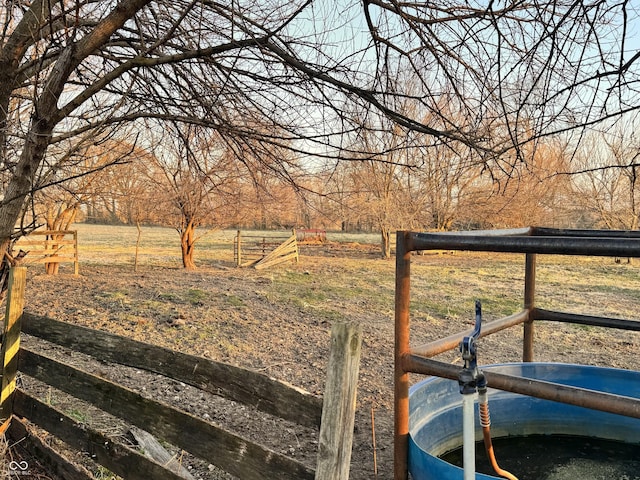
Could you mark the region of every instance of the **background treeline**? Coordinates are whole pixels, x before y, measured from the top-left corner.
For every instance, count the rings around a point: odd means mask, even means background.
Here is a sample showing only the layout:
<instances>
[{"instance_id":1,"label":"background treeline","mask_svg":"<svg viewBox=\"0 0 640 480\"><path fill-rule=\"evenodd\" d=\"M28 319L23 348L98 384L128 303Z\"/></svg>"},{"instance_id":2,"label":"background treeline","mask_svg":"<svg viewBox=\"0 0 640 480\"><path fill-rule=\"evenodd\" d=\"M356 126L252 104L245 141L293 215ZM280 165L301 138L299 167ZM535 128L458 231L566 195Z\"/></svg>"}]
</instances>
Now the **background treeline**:
<instances>
[{"instance_id":1,"label":"background treeline","mask_svg":"<svg viewBox=\"0 0 640 480\"><path fill-rule=\"evenodd\" d=\"M635 132L621 129L614 134L594 134L576 150L558 140L536 145L526 162L516 163L508 170L489 170L471 154L463 158L444 149L415 147L399 152L340 162L335 165L307 165L291 157L292 173L287 177L275 175L246 156L239 164L223 146L210 142L197 152L197 168L180 149L162 158L147 150L114 140L84 150L77 171L91 168L96 172L48 189L36 205L36 210L51 228L64 228L70 220L99 223L178 226L192 222L196 226L211 228L322 228L330 230L376 232L401 228L432 230L502 228L538 225L561 227L633 229L638 227L638 195L636 155L639 147L629 140ZM403 156L411 157L411 162L403 162Z\"/></svg>"}]
</instances>

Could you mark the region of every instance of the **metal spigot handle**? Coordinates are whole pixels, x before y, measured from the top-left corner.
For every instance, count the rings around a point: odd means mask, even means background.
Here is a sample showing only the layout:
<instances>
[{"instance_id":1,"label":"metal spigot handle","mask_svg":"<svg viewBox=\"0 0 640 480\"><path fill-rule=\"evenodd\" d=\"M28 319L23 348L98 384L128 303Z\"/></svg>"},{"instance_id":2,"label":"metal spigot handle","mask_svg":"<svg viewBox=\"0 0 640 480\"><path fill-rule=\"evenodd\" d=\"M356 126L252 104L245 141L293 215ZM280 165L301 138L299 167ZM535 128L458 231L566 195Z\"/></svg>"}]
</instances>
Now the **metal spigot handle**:
<instances>
[{"instance_id":1,"label":"metal spigot handle","mask_svg":"<svg viewBox=\"0 0 640 480\"><path fill-rule=\"evenodd\" d=\"M471 335L474 339L474 340L478 340L481 332L482 314L481 300L475 300L475 324L474 329Z\"/></svg>"}]
</instances>

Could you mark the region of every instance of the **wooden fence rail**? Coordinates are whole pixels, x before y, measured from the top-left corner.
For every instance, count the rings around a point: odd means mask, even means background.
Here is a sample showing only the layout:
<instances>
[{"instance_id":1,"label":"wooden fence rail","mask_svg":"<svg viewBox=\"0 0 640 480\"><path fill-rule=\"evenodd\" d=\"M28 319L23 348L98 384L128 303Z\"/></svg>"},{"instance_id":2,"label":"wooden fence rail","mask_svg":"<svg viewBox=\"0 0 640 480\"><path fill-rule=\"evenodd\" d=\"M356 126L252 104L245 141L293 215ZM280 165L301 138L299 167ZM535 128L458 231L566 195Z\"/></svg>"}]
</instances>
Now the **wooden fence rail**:
<instances>
[{"instance_id":1,"label":"wooden fence rail","mask_svg":"<svg viewBox=\"0 0 640 480\"><path fill-rule=\"evenodd\" d=\"M195 455L242 479L261 480L265 478L294 479L314 479L314 472L303 464L192 415L154 400L144 397L138 393L91 374L23 348L20 353L19 370L24 373L91 404L108 413L123 419L163 440ZM142 480L149 478L148 474L138 478ZM125 478L137 478L128 473Z\"/></svg>"},{"instance_id":2,"label":"wooden fence rail","mask_svg":"<svg viewBox=\"0 0 640 480\"><path fill-rule=\"evenodd\" d=\"M257 269L267 268L284 262L293 260L297 263L299 256L297 236L295 229L290 236L275 235L271 233L259 235L242 234L238 229L234 242L234 256L235 264L240 267L252 266Z\"/></svg>"},{"instance_id":3,"label":"wooden fence rail","mask_svg":"<svg viewBox=\"0 0 640 480\"><path fill-rule=\"evenodd\" d=\"M231 365L163 348L109 333L48 318L25 313L23 317L22 328L23 332L103 360L156 373L237 402L252 406L264 412L307 427L319 427L321 419L322 399L256 372Z\"/></svg>"},{"instance_id":4,"label":"wooden fence rail","mask_svg":"<svg viewBox=\"0 0 640 480\"><path fill-rule=\"evenodd\" d=\"M321 424L317 470L220 426L153 399L101 377L23 346L19 348L18 362L12 361L3 370L3 384L17 370L121 419L242 479L253 480L268 478L288 479L343 480L348 478L349 454L351 449L361 331L358 326L336 324L332 330L330 362L327 383L335 388L326 392L332 398L323 404L320 398L253 371L147 344L116 335L39 316L23 313L21 320L22 331L66 348L87 354L101 361L107 361L163 375L306 427L317 429ZM104 434L76 420L18 387L7 394L11 397L0 406L10 424L9 434L23 438L28 429L18 417L23 417L79 450L89 452L95 461L126 479L139 480L151 478L175 479L183 477L131 447L114 441ZM62 461L60 456L35 438L36 452L46 452L54 466L52 473L60 470L64 479L88 479L80 469ZM16 267L20 284L9 286L16 299L9 301L8 315L16 316L16 308L21 312L20 296L24 289L24 267ZM347 394L341 402L335 385L346 385ZM5 334L5 350L17 350L18 340L8 342Z\"/></svg>"},{"instance_id":5,"label":"wooden fence rail","mask_svg":"<svg viewBox=\"0 0 640 480\"><path fill-rule=\"evenodd\" d=\"M74 263L74 274L78 275L79 271L78 243L77 236L77 231L34 231L27 236L20 239L17 243L17 247L29 252L24 264L35 263L53 264L60 263Z\"/></svg>"}]
</instances>

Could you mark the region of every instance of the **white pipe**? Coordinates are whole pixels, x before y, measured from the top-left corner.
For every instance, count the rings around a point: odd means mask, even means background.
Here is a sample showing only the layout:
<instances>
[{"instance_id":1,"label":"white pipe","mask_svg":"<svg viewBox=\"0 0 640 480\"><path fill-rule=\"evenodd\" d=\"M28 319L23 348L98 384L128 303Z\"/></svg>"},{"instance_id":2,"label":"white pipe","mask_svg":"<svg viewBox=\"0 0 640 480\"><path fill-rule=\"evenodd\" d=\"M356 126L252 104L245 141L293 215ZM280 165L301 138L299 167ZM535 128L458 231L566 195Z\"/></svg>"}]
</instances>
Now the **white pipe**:
<instances>
[{"instance_id":1,"label":"white pipe","mask_svg":"<svg viewBox=\"0 0 640 480\"><path fill-rule=\"evenodd\" d=\"M474 406L476 394L463 394L463 458L464 480L475 480L475 414Z\"/></svg>"}]
</instances>

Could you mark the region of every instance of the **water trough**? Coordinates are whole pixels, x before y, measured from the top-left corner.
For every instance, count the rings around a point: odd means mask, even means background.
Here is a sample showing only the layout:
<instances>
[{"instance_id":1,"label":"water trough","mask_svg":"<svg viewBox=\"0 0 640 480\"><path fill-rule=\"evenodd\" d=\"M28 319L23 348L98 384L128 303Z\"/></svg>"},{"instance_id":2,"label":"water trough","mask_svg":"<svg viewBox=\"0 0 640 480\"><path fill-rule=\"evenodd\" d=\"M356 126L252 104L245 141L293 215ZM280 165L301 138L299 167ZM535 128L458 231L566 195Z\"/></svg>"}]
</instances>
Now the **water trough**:
<instances>
[{"instance_id":1,"label":"water trough","mask_svg":"<svg viewBox=\"0 0 640 480\"><path fill-rule=\"evenodd\" d=\"M619 441L637 446L640 454L640 419L594 410L489 388L489 403L491 415L491 429L493 437L524 437L534 435L567 435ZM411 387L409 397L409 435L408 468L414 480L463 480L463 469L446 462L438 457L462 445L462 399L457 381L435 377L431 377ZM483 371L500 373L547 381L640 399L640 372L627 370L560 363L541 363L528 362L481 367ZM482 433L476 413L476 441L482 441ZM480 480L493 480L501 477L477 474L476 478ZM496 451L498 458L500 462L500 451Z\"/></svg>"},{"instance_id":2,"label":"water trough","mask_svg":"<svg viewBox=\"0 0 640 480\"><path fill-rule=\"evenodd\" d=\"M640 412L639 373L596 367L556 364L534 364L534 324L540 321L577 324L640 332L640 320L616 318L543 309L536 303L536 259L538 255L625 257L640 258L640 231L576 230L530 227L524 229L458 232L397 232L394 361L394 480L408 480L410 470L414 480L460 480L464 476L461 470L437 459L437 455L462 444L461 398L456 381L446 380L458 378L459 368L449 363L433 360L434 356L459 347L460 343L471 332L458 332L423 345L411 345L410 311L411 259L413 252L435 250L470 251L523 254L525 264L523 310L504 318L487 322L482 329L483 337L518 325L522 325L522 359L525 363L492 367L495 371L486 370L488 385L500 390L491 391L492 437L543 434L579 435L628 442L634 449L629 457L640 458ZM410 392L410 373L439 376L414 387ZM632 475L617 478L640 480L640 462ZM482 480L497 478L489 475L477 475ZM586 478L578 475L568 479ZM549 399L564 403L550 403Z\"/></svg>"}]
</instances>

